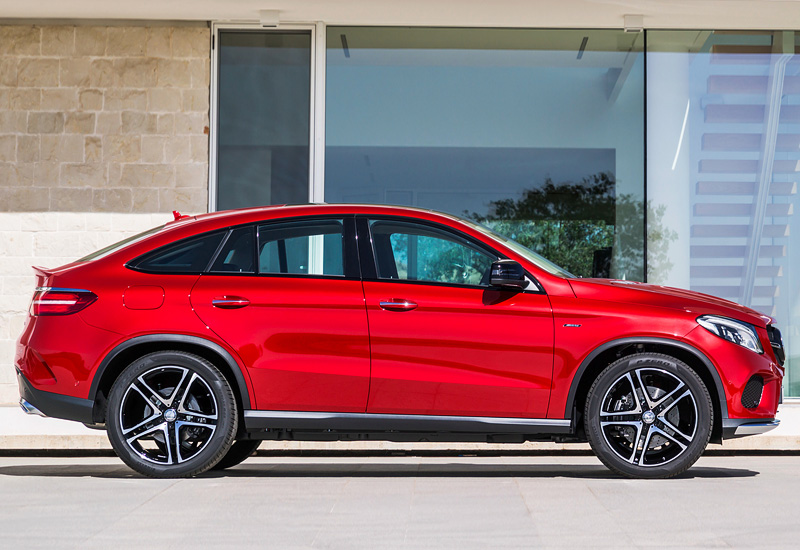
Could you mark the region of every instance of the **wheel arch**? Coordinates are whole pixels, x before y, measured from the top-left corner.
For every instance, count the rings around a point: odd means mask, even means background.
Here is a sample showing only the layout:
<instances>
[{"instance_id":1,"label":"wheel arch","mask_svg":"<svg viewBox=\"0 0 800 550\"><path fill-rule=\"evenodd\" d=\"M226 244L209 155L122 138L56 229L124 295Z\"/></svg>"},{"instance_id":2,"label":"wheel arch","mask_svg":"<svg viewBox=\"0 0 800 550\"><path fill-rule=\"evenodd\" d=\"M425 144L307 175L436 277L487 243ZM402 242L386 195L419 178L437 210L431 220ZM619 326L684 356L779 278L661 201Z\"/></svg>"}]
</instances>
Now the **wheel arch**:
<instances>
[{"instance_id":1,"label":"wheel arch","mask_svg":"<svg viewBox=\"0 0 800 550\"><path fill-rule=\"evenodd\" d=\"M207 339L195 336L176 334L151 334L132 338L118 345L105 356L96 371L90 387L88 399L93 402L92 415L93 422L100 424L105 421L106 402L112 385L124 368L137 358L153 352L176 350L195 354L211 362L220 370L230 383L241 415L245 409L251 409L251 401L246 381L241 369L232 355L220 345Z\"/></svg>"},{"instance_id":2,"label":"wheel arch","mask_svg":"<svg viewBox=\"0 0 800 550\"><path fill-rule=\"evenodd\" d=\"M573 419L578 429L582 429L582 415L588 392L593 382L604 368L618 358L635 353L644 352L651 352L669 355L685 363L699 375L711 393L714 412L714 424L711 435L711 442L721 443L723 419L728 419L727 401L724 388L717 369L704 353L688 343L666 338L642 337L628 337L608 342L593 350L581 363L572 379L565 407L564 418Z\"/></svg>"}]
</instances>

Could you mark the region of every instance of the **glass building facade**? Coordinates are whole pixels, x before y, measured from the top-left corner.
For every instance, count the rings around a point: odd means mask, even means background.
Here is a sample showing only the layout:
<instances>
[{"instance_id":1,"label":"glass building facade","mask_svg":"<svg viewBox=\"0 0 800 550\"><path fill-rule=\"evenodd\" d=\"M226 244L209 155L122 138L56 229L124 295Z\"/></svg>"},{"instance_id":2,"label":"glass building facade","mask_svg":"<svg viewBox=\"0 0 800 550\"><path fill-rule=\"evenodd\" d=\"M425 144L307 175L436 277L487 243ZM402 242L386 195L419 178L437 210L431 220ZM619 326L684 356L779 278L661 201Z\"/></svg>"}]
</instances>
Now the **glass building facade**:
<instances>
[{"instance_id":1,"label":"glass building facade","mask_svg":"<svg viewBox=\"0 0 800 550\"><path fill-rule=\"evenodd\" d=\"M800 232L794 216L800 158L800 39L791 31L753 32L489 29L328 26L321 37L310 30L217 29L215 140L211 209L309 201L407 204L450 212L488 224L526 244L577 275L622 278L688 288L740 302L777 318L788 348L786 397L800 397L800 337Z\"/></svg>"}]
</instances>

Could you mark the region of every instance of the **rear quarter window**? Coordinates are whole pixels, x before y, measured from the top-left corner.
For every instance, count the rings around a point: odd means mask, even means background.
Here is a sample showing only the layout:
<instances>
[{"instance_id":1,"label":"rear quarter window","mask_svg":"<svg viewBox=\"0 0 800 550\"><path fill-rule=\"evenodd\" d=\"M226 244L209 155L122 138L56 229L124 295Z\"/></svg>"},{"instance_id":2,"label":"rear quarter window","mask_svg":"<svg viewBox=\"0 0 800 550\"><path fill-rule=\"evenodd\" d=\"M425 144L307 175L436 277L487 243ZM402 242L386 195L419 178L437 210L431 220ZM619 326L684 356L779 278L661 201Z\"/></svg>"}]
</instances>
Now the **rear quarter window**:
<instances>
[{"instance_id":1,"label":"rear quarter window","mask_svg":"<svg viewBox=\"0 0 800 550\"><path fill-rule=\"evenodd\" d=\"M161 247L136 258L127 264L128 268L150 273L202 273L206 269L228 230L223 230L187 238Z\"/></svg>"}]
</instances>

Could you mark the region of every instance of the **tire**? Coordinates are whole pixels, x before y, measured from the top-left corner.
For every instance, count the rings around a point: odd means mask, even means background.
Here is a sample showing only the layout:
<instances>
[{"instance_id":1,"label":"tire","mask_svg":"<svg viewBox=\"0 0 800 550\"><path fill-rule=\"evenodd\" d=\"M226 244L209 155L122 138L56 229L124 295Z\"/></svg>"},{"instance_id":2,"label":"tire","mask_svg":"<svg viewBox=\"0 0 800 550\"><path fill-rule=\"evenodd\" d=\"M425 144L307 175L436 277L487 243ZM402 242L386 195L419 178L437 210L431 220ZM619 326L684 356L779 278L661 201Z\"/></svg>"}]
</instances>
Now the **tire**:
<instances>
[{"instance_id":1,"label":"tire","mask_svg":"<svg viewBox=\"0 0 800 550\"><path fill-rule=\"evenodd\" d=\"M598 457L609 469L625 476L639 478L669 478L684 472L696 462L707 446L713 424L713 407L708 390L696 372L679 360L667 355L652 353L640 353L621 358L602 371L589 390L585 410L585 430L591 446Z\"/></svg>"},{"instance_id":2,"label":"tire","mask_svg":"<svg viewBox=\"0 0 800 550\"><path fill-rule=\"evenodd\" d=\"M221 470L236 466L251 456L257 449L262 440L248 440L244 439L235 441L223 458L217 464L212 467L212 470Z\"/></svg>"},{"instance_id":3,"label":"tire","mask_svg":"<svg viewBox=\"0 0 800 550\"><path fill-rule=\"evenodd\" d=\"M220 371L210 362L198 356L180 351L162 351L143 356L126 367L114 384L109 394L106 424L109 439L117 455L132 469L146 476L162 478L191 477L207 471L225 457L232 445L238 424L237 404L229 384Z\"/></svg>"}]
</instances>

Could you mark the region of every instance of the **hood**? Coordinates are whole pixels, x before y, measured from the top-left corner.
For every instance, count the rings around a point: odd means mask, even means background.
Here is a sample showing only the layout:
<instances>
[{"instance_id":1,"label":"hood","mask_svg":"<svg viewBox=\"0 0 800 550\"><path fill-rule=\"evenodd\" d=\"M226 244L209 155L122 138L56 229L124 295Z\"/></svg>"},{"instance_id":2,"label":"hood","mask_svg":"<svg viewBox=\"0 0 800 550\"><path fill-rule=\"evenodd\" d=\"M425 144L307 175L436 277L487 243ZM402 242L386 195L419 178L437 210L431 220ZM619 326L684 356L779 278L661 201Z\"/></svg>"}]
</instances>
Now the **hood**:
<instances>
[{"instance_id":1,"label":"hood","mask_svg":"<svg viewBox=\"0 0 800 550\"><path fill-rule=\"evenodd\" d=\"M709 295L688 290L638 282L607 279L569 279L575 295L580 298L648 305L681 310L699 316L705 314L715 314L747 322L757 326L763 327L774 322L773 318L737 303Z\"/></svg>"}]
</instances>

